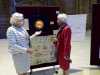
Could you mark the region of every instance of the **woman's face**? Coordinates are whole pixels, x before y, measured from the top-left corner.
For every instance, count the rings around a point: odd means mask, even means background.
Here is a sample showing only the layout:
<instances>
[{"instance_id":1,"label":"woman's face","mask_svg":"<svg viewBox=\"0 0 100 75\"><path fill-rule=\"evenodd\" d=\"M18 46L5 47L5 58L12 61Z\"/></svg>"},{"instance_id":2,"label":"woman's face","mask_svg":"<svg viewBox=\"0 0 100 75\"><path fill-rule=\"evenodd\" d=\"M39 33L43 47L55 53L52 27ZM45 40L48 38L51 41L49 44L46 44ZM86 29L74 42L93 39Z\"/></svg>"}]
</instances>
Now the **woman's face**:
<instances>
[{"instance_id":1,"label":"woman's face","mask_svg":"<svg viewBox=\"0 0 100 75\"><path fill-rule=\"evenodd\" d=\"M24 25L24 19L20 19L19 21L17 18L16 22L16 26L19 27L20 27Z\"/></svg>"},{"instance_id":2,"label":"woman's face","mask_svg":"<svg viewBox=\"0 0 100 75\"><path fill-rule=\"evenodd\" d=\"M62 23L58 18L57 21L58 25L61 25Z\"/></svg>"}]
</instances>

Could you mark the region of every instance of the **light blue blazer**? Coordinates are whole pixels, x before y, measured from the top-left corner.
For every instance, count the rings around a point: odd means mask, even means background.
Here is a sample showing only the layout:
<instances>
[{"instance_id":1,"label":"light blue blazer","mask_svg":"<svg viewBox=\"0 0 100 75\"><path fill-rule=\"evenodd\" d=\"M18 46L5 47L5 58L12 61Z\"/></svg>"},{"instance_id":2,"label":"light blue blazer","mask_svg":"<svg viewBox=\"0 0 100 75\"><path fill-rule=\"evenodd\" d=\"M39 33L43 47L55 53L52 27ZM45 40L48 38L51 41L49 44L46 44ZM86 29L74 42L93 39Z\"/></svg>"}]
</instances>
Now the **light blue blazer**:
<instances>
[{"instance_id":1,"label":"light blue blazer","mask_svg":"<svg viewBox=\"0 0 100 75\"><path fill-rule=\"evenodd\" d=\"M26 30L22 27L19 28L14 26L12 26L8 28L7 33L8 46L9 44L8 48L9 46L9 52L13 54L22 53L26 53L27 49L28 47L29 49L29 39L30 39L28 34Z\"/></svg>"}]
</instances>

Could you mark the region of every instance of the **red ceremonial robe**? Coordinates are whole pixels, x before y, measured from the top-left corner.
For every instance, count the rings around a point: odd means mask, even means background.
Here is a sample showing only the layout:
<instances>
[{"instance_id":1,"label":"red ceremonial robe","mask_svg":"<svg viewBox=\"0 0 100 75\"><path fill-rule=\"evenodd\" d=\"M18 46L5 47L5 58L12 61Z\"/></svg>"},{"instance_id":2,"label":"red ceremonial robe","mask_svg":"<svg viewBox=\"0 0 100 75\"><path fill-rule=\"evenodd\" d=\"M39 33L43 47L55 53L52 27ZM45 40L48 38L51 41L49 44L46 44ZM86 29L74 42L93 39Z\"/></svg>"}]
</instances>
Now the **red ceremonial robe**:
<instances>
[{"instance_id":1,"label":"red ceremonial robe","mask_svg":"<svg viewBox=\"0 0 100 75\"><path fill-rule=\"evenodd\" d=\"M65 24L61 26L57 35L57 41L56 46L58 51L57 52L58 64L59 62L60 68L62 68L64 70L68 70L70 66L70 61L71 63L70 59L71 45L71 31L70 27L66 24Z\"/></svg>"}]
</instances>

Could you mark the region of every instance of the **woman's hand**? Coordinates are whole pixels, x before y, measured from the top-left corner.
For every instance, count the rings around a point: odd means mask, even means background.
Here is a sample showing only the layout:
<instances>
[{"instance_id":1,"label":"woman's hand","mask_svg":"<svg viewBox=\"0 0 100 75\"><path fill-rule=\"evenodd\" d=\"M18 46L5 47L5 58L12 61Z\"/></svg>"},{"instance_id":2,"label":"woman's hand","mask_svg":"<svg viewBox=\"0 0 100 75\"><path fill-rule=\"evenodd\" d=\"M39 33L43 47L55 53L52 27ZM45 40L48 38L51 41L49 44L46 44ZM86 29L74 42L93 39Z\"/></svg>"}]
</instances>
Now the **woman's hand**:
<instances>
[{"instance_id":1,"label":"woman's hand","mask_svg":"<svg viewBox=\"0 0 100 75\"><path fill-rule=\"evenodd\" d=\"M37 36L38 34L39 36L42 32L43 31L39 31L35 32L31 37L30 35L30 39L31 39Z\"/></svg>"},{"instance_id":2,"label":"woman's hand","mask_svg":"<svg viewBox=\"0 0 100 75\"><path fill-rule=\"evenodd\" d=\"M57 38L54 38L53 40L53 44L56 45L57 45Z\"/></svg>"},{"instance_id":3,"label":"woman's hand","mask_svg":"<svg viewBox=\"0 0 100 75\"><path fill-rule=\"evenodd\" d=\"M27 51L27 53L32 54L33 50L32 48L28 48Z\"/></svg>"},{"instance_id":4,"label":"woman's hand","mask_svg":"<svg viewBox=\"0 0 100 75\"><path fill-rule=\"evenodd\" d=\"M40 35L42 31L38 31L34 33L35 36Z\"/></svg>"},{"instance_id":5,"label":"woman's hand","mask_svg":"<svg viewBox=\"0 0 100 75\"><path fill-rule=\"evenodd\" d=\"M69 58L71 57L65 56L64 59L69 62L72 63L72 60Z\"/></svg>"}]
</instances>

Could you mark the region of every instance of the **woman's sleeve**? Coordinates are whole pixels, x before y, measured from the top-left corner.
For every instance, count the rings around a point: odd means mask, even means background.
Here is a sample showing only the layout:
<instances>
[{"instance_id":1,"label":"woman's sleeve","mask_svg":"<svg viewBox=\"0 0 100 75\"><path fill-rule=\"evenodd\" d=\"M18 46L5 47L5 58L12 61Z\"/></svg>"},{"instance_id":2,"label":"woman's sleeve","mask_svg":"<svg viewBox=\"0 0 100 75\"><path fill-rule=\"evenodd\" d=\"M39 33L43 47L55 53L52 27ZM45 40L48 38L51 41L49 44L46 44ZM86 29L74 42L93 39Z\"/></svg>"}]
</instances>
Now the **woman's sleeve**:
<instances>
[{"instance_id":1,"label":"woman's sleeve","mask_svg":"<svg viewBox=\"0 0 100 75\"><path fill-rule=\"evenodd\" d=\"M21 53L25 53L27 50L28 49L17 44L16 37L16 36L13 30L8 30L7 33L7 38L9 46L9 49L12 50L13 50L13 52Z\"/></svg>"},{"instance_id":2,"label":"woman's sleeve","mask_svg":"<svg viewBox=\"0 0 100 75\"><path fill-rule=\"evenodd\" d=\"M68 57L69 58L70 57L71 47L71 29L69 28L65 30L64 35L64 39L63 37L64 41L64 56Z\"/></svg>"},{"instance_id":3,"label":"woman's sleeve","mask_svg":"<svg viewBox=\"0 0 100 75\"><path fill-rule=\"evenodd\" d=\"M36 36L35 34L34 34L30 36L30 40Z\"/></svg>"}]
</instances>

